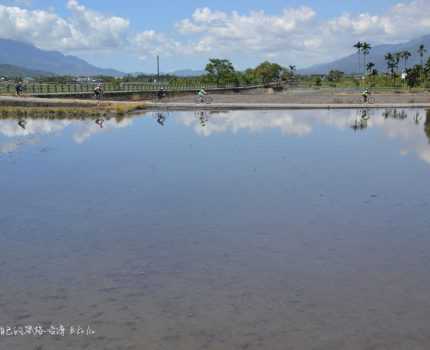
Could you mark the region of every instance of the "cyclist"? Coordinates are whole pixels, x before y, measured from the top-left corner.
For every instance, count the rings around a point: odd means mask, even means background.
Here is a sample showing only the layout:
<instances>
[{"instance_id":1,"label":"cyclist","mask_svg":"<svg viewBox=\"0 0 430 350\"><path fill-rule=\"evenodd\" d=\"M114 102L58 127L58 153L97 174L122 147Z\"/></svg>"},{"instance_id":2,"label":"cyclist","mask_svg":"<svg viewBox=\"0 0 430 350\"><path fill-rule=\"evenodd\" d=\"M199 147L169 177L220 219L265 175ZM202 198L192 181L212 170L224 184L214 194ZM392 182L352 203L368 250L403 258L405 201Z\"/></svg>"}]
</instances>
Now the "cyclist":
<instances>
[{"instance_id":1,"label":"cyclist","mask_svg":"<svg viewBox=\"0 0 430 350\"><path fill-rule=\"evenodd\" d=\"M164 97L166 97L167 93L165 89L163 88L165 87L161 87L160 90L159 90L157 95L159 100L160 100Z\"/></svg>"},{"instance_id":2,"label":"cyclist","mask_svg":"<svg viewBox=\"0 0 430 350\"><path fill-rule=\"evenodd\" d=\"M368 103L370 94L370 91L366 88L362 93L362 95L364 103Z\"/></svg>"},{"instance_id":3,"label":"cyclist","mask_svg":"<svg viewBox=\"0 0 430 350\"><path fill-rule=\"evenodd\" d=\"M204 98L207 94L207 93L203 88L199 90L197 94L199 98L201 104L202 103L204 102Z\"/></svg>"},{"instance_id":4,"label":"cyclist","mask_svg":"<svg viewBox=\"0 0 430 350\"><path fill-rule=\"evenodd\" d=\"M15 87L16 91L16 95L19 96L21 96L23 91L23 85L21 81L19 81L16 85Z\"/></svg>"},{"instance_id":5,"label":"cyclist","mask_svg":"<svg viewBox=\"0 0 430 350\"><path fill-rule=\"evenodd\" d=\"M99 84L95 87L94 92L95 96L97 100L101 99L103 92L103 90L101 84Z\"/></svg>"}]
</instances>

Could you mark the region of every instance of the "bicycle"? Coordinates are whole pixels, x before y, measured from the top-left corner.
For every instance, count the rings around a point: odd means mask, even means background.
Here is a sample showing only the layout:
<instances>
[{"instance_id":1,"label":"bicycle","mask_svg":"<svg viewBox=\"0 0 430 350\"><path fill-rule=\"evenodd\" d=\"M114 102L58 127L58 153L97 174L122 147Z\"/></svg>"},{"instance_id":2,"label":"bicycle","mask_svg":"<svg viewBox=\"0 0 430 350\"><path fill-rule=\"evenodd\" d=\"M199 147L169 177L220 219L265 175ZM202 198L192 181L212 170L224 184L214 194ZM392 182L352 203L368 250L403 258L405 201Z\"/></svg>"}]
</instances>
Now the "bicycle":
<instances>
[{"instance_id":1,"label":"bicycle","mask_svg":"<svg viewBox=\"0 0 430 350\"><path fill-rule=\"evenodd\" d=\"M210 96L195 96L193 100L195 102L193 103L200 104L204 103L207 104L211 104L213 102L213 98Z\"/></svg>"},{"instance_id":2,"label":"bicycle","mask_svg":"<svg viewBox=\"0 0 430 350\"><path fill-rule=\"evenodd\" d=\"M364 101L364 97L362 97L358 100L355 101L356 104L372 104L376 103L376 101L375 97L371 96L370 95L367 99L367 102Z\"/></svg>"},{"instance_id":3,"label":"bicycle","mask_svg":"<svg viewBox=\"0 0 430 350\"><path fill-rule=\"evenodd\" d=\"M153 94L153 101L154 103L158 103L161 102L162 99L167 98L168 94L167 95L167 91L163 90L165 91L159 91Z\"/></svg>"},{"instance_id":4,"label":"bicycle","mask_svg":"<svg viewBox=\"0 0 430 350\"><path fill-rule=\"evenodd\" d=\"M104 96L104 95L103 91L95 91L94 94L94 99L96 99L98 101L102 100Z\"/></svg>"}]
</instances>

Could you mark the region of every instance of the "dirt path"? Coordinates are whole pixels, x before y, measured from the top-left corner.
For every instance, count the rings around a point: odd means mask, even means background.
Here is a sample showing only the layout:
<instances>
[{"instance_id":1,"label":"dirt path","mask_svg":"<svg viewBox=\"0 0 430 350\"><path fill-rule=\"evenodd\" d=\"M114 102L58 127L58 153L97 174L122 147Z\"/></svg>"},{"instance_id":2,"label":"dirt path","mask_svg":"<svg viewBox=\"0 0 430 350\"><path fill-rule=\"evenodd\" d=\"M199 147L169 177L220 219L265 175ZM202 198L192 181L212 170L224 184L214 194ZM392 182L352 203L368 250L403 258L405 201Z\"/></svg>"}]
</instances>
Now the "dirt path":
<instances>
[{"instance_id":1,"label":"dirt path","mask_svg":"<svg viewBox=\"0 0 430 350\"><path fill-rule=\"evenodd\" d=\"M262 92L233 94L213 94L213 104L204 106L206 108L221 108L228 109L229 107L238 109L271 108L353 108L363 107L360 103L360 94L334 93L319 91L304 91L289 91L277 93ZM98 107L107 108L114 105L135 106L144 105L157 108L162 107L177 108L198 108L203 106L194 103L194 95L180 96L163 99L161 104L153 104L149 101L109 101L105 100L100 102L94 100L74 99L22 97L6 96L0 96L0 106L43 107L68 107L72 108L87 107ZM387 108L404 108L411 107L430 108L430 93L383 93L373 95L376 102L368 107Z\"/></svg>"}]
</instances>

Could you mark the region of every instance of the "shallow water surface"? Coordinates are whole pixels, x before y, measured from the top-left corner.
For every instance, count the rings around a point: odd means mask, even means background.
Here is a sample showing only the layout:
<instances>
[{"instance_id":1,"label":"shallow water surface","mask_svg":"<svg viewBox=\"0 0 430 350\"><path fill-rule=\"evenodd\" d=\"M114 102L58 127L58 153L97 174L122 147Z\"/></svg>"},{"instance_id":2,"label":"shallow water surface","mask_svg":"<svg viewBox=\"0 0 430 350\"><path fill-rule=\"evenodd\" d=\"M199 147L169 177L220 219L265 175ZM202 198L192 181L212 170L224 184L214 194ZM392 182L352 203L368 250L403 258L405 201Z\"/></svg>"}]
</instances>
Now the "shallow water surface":
<instances>
[{"instance_id":1,"label":"shallow water surface","mask_svg":"<svg viewBox=\"0 0 430 350\"><path fill-rule=\"evenodd\" d=\"M132 118L101 120L0 120L0 327L65 325L65 336L0 336L0 348L24 350L105 349L191 350L198 349L317 349L427 349L430 342L430 185L430 113L423 110L263 111L150 113ZM71 327L90 327L96 334L70 336Z\"/></svg>"}]
</instances>

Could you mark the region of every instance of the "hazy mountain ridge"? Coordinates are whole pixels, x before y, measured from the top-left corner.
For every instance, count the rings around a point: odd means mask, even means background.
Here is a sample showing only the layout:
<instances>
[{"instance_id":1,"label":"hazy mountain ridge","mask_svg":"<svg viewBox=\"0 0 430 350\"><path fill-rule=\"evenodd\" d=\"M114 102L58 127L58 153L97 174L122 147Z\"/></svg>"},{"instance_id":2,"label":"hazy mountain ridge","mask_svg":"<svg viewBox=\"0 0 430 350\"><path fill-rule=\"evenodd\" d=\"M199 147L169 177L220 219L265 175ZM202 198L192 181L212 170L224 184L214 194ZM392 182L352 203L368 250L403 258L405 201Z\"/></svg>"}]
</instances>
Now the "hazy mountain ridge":
<instances>
[{"instance_id":1,"label":"hazy mountain ridge","mask_svg":"<svg viewBox=\"0 0 430 350\"><path fill-rule=\"evenodd\" d=\"M0 39L0 64L7 64L21 67L27 69L54 73L60 75L70 75L81 76L102 75L121 76L125 74L113 69L103 69L90 64L84 60L74 56L68 56L56 51L50 51L42 50L30 44L7 39Z\"/></svg>"},{"instance_id":2,"label":"hazy mountain ridge","mask_svg":"<svg viewBox=\"0 0 430 350\"><path fill-rule=\"evenodd\" d=\"M201 70L184 69L182 70L177 70L171 73L171 74L176 76L179 77L195 77L205 75L206 73L205 71Z\"/></svg>"},{"instance_id":3,"label":"hazy mountain ridge","mask_svg":"<svg viewBox=\"0 0 430 350\"><path fill-rule=\"evenodd\" d=\"M23 77L21 78L29 77L33 78L37 77L54 76L54 74L49 72L41 71L37 70L33 70L17 66L8 64L0 64L0 76L2 76L10 78Z\"/></svg>"},{"instance_id":4,"label":"hazy mountain ridge","mask_svg":"<svg viewBox=\"0 0 430 350\"><path fill-rule=\"evenodd\" d=\"M420 64L420 57L417 51L419 46L423 44L428 51L425 56L425 60L429 57L430 49L430 34L404 43L396 44L387 44L374 46L366 60L366 62L371 62L375 63L377 71L383 72L387 70L387 66L384 57L388 52L393 53L408 50L412 55L407 62L408 68L416 64ZM358 56L356 53L335 61L323 64L314 65L308 68L298 70L300 74L325 74L332 70L339 70L349 74L356 73L358 72ZM352 48L353 43L351 45Z\"/></svg>"}]
</instances>

